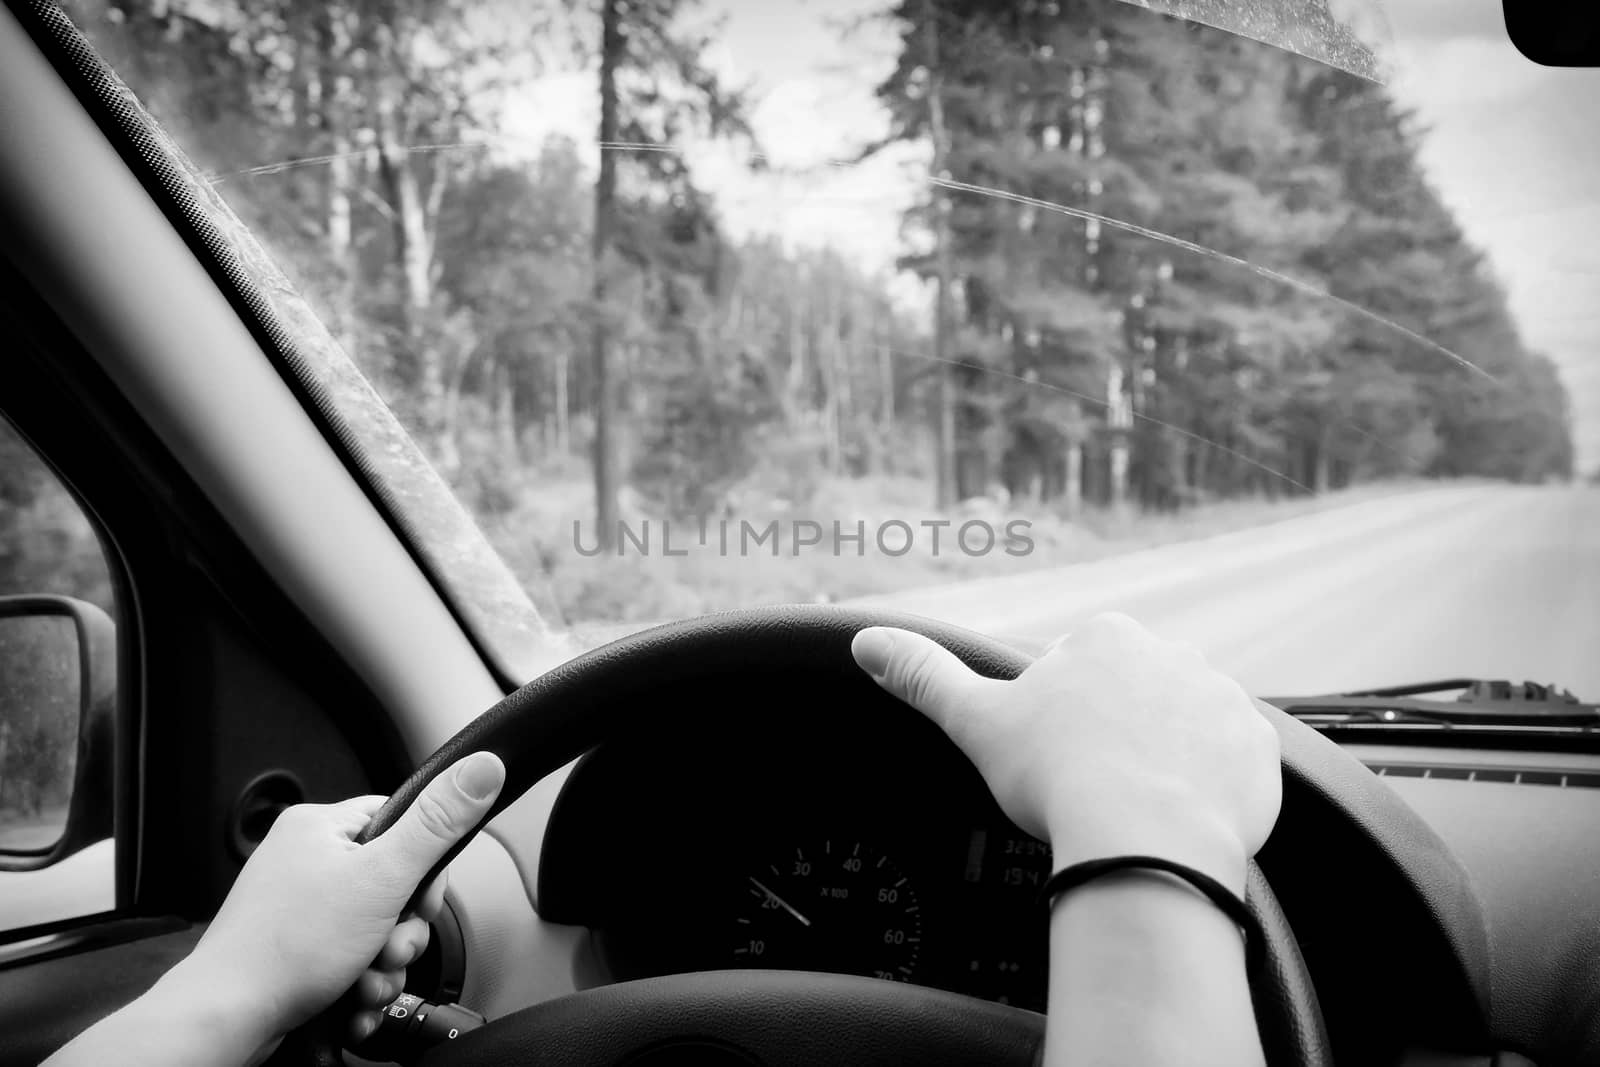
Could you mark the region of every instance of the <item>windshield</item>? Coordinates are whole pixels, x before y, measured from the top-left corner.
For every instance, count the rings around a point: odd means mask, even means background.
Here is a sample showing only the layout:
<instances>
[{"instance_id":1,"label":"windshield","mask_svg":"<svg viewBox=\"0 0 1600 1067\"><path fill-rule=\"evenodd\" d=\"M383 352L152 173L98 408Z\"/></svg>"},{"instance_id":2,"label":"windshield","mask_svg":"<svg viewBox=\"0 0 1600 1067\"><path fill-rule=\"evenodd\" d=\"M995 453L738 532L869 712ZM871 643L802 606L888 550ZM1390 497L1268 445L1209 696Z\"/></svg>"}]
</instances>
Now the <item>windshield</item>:
<instances>
[{"instance_id":1,"label":"windshield","mask_svg":"<svg viewBox=\"0 0 1600 1067\"><path fill-rule=\"evenodd\" d=\"M1164 635L1192 641L1255 692L1329 692L1434 677L1527 677L1600 697L1600 371L1596 370L1600 148L1585 101L1600 98L1600 74L1535 66L1508 42L1498 0L1073 2L652 0L462 4L449 0L75 0L66 10L283 268L339 343L328 370L354 409L380 396L520 585L510 594L450 569L466 524L417 522L429 554L502 664L523 679L542 662L527 636L548 626L573 651L658 621L758 603L866 601L933 615L1036 649L1097 610L1123 609ZM428 492L396 485L403 506L428 510ZM532 605L540 626L490 626Z\"/></svg>"}]
</instances>

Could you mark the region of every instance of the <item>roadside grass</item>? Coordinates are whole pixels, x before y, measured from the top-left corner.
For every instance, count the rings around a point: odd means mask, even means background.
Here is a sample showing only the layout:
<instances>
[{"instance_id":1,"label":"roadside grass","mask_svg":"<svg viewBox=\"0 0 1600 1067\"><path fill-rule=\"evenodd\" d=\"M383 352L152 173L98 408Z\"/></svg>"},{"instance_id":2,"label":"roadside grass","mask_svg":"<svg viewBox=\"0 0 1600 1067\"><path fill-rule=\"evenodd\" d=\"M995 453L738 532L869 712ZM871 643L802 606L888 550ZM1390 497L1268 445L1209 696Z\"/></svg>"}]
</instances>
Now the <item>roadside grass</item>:
<instances>
[{"instance_id":1,"label":"roadside grass","mask_svg":"<svg viewBox=\"0 0 1600 1067\"><path fill-rule=\"evenodd\" d=\"M624 521L634 537L619 554L585 555L596 545L591 515L592 493L584 478L531 480L485 526L486 532L543 611L560 610L551 622L569 629L580 644L648 623L740 607L793 602L829 602L1093 561L1126 552L1208 537L1442 484L1419 480L1365 485L1312 497L1240 498L1163 514L1090 509L1070 518L1053 509L975 500L944 514L926 505L927 484L913 479L880 478L822 481L801 507L778 499L742 499L740 512L725 519L728 550L721 550L722 521L710 520L702 548L698 523L669 523L667 555L661 543L663 521L637 502L624 499ZM974 519L1003 535L1007 522L1024 520L1032 551L1008 555L1003 540L982 554L968 554L954 544L955 530ZM809 520L822 528L821 544L794 546L796 524ZM909 549L898 555L903 534L892 529L881 546L873 533L896 520L913 528ZM741 550L741 519L757 533L776 522L778 537L756 541L747 533ZM835 521L846 535L862 524L864 543L832 539ZM926 522L946 521L936 552ZM968 547L982 547L983 527L973 527Z\"/></svg>"}]
</instances>

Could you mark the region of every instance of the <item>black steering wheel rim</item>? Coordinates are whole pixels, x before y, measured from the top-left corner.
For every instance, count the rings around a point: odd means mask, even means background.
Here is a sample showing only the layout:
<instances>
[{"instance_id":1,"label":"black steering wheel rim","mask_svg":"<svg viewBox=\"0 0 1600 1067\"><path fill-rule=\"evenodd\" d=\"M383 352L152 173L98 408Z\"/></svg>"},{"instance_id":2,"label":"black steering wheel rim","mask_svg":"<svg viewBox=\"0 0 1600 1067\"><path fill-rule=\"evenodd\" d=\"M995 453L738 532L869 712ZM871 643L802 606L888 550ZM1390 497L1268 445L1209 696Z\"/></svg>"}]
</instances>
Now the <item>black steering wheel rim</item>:
<instances>
[{"instance_id":1,"label":"black steering wheel rim","mask_svg":"<svg viewBox=\"0 0 1600 1067\"><path fill-rule=\"evenodd\" d=\"M598 744L660 714L644 697L650 688L695 679L714 683L720 667L736 663L740 670L804 671L834 678L843 686L872 687L848 651L853 634L868 626L893 626L917 631L945 645L975 671L994 678L1015 678L1033 659L994 639L937 621L903 613L831 606L787 606L730 612L673 623L640 632L579 656L522 687L475 719L426 759L379 811L359 838L364 843L386 831L432 780L466 754L492 750L507 764L507 782L485 823L542 778ZM1247 900L1265 932L1266 965L1253 982L1253 1000L1270 1063L1320 1067L1332 1063L1316 995L1289 925L1259 869L1251 864ZM669 975L628 997L630 983L580 993L509 1016L431 1055L427 1062L445 1064L518 1062L537 1051L539 1031L555 1041L555 1020L584 1019L585 1011L613 1013L603 1025L626 1042L656 1034L644 1017L676 991L688 996L708 979ZM944 1046L949 1062L1032 1062L1043 1033L1042 1016L915 987L880 982L871 999L891 997L900 1007L872 1024L881 1032L886 1025L911 1039L915 1028L953 1010L949 997L982 1006L982 1014L1013 1013L1010 1028L990 1021L970 1028L975 1047ZM718 984L712 996L721 996L731 1033L749 1036L750 1001ZM858 1010L863 995L828 976L790 975L787 981L838 989L840 1011ZM594 1064L619 1062L590 1041ZM634 1012L634 1031L614 1015L624 1009ZM474 836L469 834L441 862L440 869ZM970 1061L967 1052L988 1058Z\"/></svg>"}]
</instances>

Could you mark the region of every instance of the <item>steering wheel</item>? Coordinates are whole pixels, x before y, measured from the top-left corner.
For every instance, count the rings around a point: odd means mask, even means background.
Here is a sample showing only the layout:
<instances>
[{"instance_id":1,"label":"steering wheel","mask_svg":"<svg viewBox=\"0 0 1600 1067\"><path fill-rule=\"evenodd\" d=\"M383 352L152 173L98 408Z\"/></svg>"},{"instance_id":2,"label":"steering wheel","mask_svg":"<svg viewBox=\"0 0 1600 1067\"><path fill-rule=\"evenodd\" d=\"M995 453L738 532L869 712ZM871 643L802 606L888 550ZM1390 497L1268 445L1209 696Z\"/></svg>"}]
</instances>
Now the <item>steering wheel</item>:
<instances>
[{"instance_id":1,"label":"steering wheel","mask_svg":"<svg viewBox=\"0 0 1600 1067\"><path fill-rule=\"evenodd\" d=\"M502 1067L513 1064L662 1067L675 1063L789 1065L825 1063L1031 1065L1039 1060L1045 1016L953 993L860 977L802 972L740 970L669 975L591 989L529 1007L434 1048L421 1062L439 1067ZM652 692L676 683L713 688L731 678L764 674L802 676L827 684L840 701L874 707L879 689L854 663L849 647L854 634L868 626L892 626L920 632L946 646L978 674L1013 679L1029 665L1031 657L983 635L908 614L826 606L785 606L712 615L643 631L573 659L509 695L446 742L385 803L358 838L363 844L386 831L434 778L472 751L494 751L507 767L507 782L485 822L545 776L595 746L665 715L694 716L695 704L663 709L651 701ZM1269 1062L1296 1067L1331 1067L1332 1058L1316 995L1292 931L1260 869L1251 863L1246 898L1265 935L1265 965L1252 978L1251 998ZM465 845L465 839L440 863L440 869Z\"/></svg>"}]
</instances>

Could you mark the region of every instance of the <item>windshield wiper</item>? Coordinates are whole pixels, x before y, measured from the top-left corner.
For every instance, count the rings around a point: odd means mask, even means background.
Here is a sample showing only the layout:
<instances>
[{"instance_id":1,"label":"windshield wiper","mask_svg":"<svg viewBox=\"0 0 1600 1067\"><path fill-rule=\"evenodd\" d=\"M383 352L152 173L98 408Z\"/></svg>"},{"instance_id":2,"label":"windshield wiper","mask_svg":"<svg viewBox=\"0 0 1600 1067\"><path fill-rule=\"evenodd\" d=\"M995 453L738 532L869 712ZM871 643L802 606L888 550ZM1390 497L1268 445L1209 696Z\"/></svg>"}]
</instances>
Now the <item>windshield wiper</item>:
<instances>
[{"instance_id":1,"label":"windshield wiper","mask_svg":"<svg viewBox=\"0 0 1600 1067\"><path fill-rule=\"evenodd\" d=\"M1397 726L1476 727L1508 726L1600 732L1600 704L1581 702L1574 694L1551 685L1468 679L1453 679L1308 697L1271 697L1263 699L1288 713L1315 725L1393 724ZM1440 699L1431 695L1459 691L1454 700Z\"/></svg>"}]
</instances>

